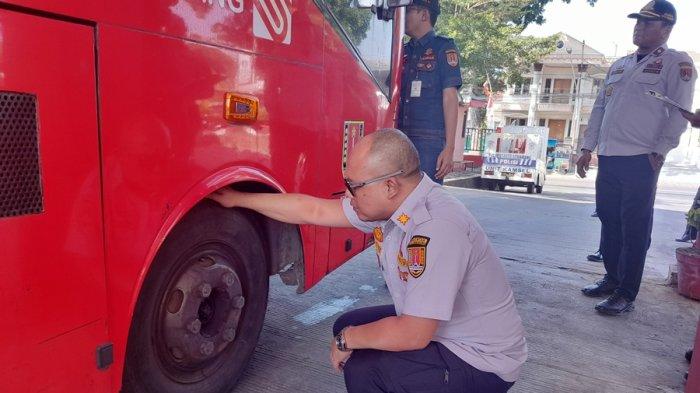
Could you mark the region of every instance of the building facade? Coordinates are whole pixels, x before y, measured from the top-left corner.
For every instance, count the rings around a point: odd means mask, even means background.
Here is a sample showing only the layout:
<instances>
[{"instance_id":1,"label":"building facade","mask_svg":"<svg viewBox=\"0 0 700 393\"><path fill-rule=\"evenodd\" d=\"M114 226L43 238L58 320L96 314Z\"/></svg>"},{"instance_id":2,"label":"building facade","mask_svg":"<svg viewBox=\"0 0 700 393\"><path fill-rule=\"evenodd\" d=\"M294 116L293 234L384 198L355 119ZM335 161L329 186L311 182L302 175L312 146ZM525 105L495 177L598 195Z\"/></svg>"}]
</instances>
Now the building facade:
<instances>
[{"instance_id":1,"label":"building facade","mask_svg":"<svg viewBox=\"0 0 700 393\"><path fill-rule=\"evenodd\" d=\"M600 52L580 41L564 33L560 33L556 51L542 58L540 62L533 64L531 71L525 75L525 83L518 85L510 85L503 93L493 95L493 104L489 109L487 117L488 128L495 128L506 125L518 125L547 126L550 130L550 145L566 146L574 152L578 148L589 119L597 93L603 85L607 71L614 60L606 57Z\"/></svg>"}]
</instances>

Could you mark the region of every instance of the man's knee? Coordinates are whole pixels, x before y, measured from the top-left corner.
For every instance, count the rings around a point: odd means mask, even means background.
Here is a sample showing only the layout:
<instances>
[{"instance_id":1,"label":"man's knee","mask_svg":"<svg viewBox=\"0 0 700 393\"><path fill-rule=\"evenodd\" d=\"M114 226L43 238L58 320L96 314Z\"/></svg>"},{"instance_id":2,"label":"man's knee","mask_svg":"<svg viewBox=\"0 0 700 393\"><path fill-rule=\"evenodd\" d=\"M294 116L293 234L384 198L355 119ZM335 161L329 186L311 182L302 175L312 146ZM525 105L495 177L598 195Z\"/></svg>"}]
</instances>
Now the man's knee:
<instances>
[{"instance_id":1,"label":"man's knee","mask_svg":"<svg viewBox=\"0 0 700 393\"><path fill-rule=\"evenodd\" d=\"M348 392L362 392L381 391L372 389L382 385L382 379L379 370L379 363L381 355L381 351L373 350L357 350L353 352L351 356L347 361L343 369L344 377Z\"/></svg>"}]
</instances>

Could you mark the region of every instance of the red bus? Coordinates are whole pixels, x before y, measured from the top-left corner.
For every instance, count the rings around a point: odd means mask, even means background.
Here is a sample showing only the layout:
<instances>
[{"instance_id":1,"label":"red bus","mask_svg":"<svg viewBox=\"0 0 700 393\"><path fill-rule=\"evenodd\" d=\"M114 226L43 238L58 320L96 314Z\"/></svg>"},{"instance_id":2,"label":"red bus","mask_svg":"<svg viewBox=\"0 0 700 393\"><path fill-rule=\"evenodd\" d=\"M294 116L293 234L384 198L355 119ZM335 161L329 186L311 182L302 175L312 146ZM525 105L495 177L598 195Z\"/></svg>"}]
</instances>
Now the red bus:
<instances>
[{"instance_id":1,"label":"red bus","mask_svg":"<svg viewBox=\"0 0 700 393\"><path fill-rule=\"evenodd\" d=\"M0 302L7 321L0 325L0 392L229 392L253 352L265 315L269 276L277 274L302 293L367 245L368 239L357 231L282 224L244 210L221 208L204 197L224 185L259 192L301 192L327 198L344 191L340 172L348 151L363 132L394 125L404 11L385 12L381 19L366 9L351 8L346 0L91 0L0 0L0 276Z\"/></svg>"}]
</instances>

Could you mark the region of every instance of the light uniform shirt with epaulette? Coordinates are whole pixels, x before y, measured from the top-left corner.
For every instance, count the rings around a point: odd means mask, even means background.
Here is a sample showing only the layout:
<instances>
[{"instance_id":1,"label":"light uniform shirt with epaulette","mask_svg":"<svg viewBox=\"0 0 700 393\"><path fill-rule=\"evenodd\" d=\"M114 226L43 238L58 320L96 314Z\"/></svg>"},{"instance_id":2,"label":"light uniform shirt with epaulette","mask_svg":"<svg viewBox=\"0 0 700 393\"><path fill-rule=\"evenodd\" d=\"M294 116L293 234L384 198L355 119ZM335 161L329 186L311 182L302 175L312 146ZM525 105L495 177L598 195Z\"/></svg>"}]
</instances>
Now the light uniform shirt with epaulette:
<instances>
[{"instance_id":1,"label":"light uniform shirt with epaulette","mask_svg":"<svg viewBox=\"0 0 700 393\"><path fill-rule=\"evenodd\" d=\"M390 292L398 315L408 315L439 320L439 326L433 338L469 364L482 371L495 373L505 381L515 382L528 354L521 319L516 309L513 294L500 261L483 230L464 206L424 174L422 180L388 221L361 222L347 198L343 202L344 213L354 226L366 233L373 233L378 263Z\"/></svg>"},{"instance_id":2,"label":"light uniform shirt with epaulette","mask_svg":"<svg viewBox=\"0 0 700 393\"><path fill-rule=\"evenodd\" d=\"M666 156L669 151L677 146L681 135L687 127L687 122L676 108L646 94L651 90L659 92L688 109L692 104L695 80L697 76L692 60L686 53L669 49L665 45L658 48L637 62L637 53L618 59L609 69L605 82L596 99L585 135L582 149L594 150L598 146L598 155L609 156L628 156L653 153L658 153Z\"/></svg>"}]
</instances>

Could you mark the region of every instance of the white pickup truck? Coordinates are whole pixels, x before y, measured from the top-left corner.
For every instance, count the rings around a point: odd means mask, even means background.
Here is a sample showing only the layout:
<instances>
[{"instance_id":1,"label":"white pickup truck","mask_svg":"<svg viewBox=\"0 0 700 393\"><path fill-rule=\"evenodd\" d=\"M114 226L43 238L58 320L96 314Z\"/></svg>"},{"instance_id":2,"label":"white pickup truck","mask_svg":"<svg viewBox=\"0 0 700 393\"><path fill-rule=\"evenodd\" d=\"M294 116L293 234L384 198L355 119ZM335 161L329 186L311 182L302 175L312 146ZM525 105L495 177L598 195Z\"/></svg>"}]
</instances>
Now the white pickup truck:
<instances>
[{"instance_id":1,"label":"white pickup truck","mask_svg":"<svg viewBox=\"0 0 700 393\"><path fill-rule=\"evenodd\" d=\"M481 177L483 185L490 190L496 189L503 191L506 186L517 186L526 187L528 193L542 193L546 177L546 153L549 130L547 127L515 126L506 126L486 136Z\"/></svg>"}]
</instances>

